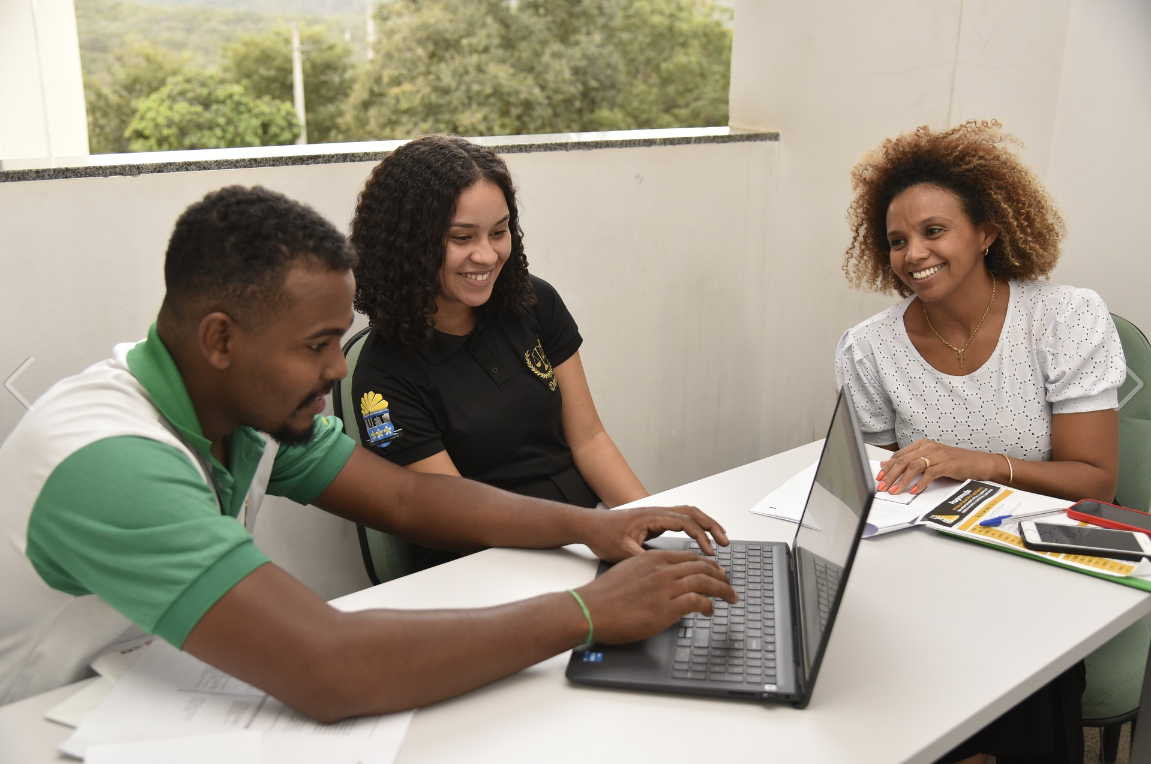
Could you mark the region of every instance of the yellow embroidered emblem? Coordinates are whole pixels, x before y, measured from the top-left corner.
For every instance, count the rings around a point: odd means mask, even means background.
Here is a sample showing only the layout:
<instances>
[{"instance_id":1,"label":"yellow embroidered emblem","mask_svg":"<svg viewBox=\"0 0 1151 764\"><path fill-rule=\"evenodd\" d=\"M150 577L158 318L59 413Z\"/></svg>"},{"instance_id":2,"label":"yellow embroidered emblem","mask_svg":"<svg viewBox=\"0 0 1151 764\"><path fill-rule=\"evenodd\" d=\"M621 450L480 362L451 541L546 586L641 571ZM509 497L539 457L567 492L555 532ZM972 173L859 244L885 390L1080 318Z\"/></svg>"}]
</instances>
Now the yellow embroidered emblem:
<instances>
[{"instance_id":1,"label":"yellow embroidered emblem","mask_svg":"<svg viewBox=\"0 0 1151 764\"><path fill-rule=\"evenodd\" d=\"M403 431L395 427L391 419L388 401L378 394L370 391L362 396L360 401L362 417L369 442L364 445L370 445L382 448L390 445L393 440L402 436Z\"/></svg>"},{"instance_id":2,"label":"yellow embroidered emblem","mask_svg":"<svg viewBox=\"0 0 1151 764\"><path fill-rule=\"evenodd\" d=\"M382 398L379 394L369 391L362 396L361 401L361 413L365 416L372 413L388 409L388 402Z\"/></svg>"},{"instance_id":3,"label":"yellow embroidered emblem","mask_svg":"<svg viewBox=\"0 0 1151 764\"><path fill-rule=\"evenodd\" d=\"M555 378L554 370L543 349L540 340L537 338L536 346L524 352L525 360L529 369L536 375L547 382L550 390L555 391L557 387L557 381Z\"/></svg>"}]
</instances>

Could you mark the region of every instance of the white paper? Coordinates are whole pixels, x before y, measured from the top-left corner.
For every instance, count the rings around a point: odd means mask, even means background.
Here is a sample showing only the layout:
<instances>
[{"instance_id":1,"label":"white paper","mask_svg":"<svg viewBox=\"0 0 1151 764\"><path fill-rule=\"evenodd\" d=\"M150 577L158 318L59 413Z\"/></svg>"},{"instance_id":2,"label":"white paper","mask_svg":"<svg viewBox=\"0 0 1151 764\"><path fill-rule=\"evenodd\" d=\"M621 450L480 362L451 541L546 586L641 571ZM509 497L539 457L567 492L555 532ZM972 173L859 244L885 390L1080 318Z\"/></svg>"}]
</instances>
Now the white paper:
<instances>
[{"instance_id":1,"label":"white paper","mask_svg":"<svg viewBox=\"0 0 1151 764\"><path fill-rule=\"evenodd\" d=\"M919 494L902 493L892 496L886 493L877 493L869 512L863 537L867 538L914 525L918 522L921 517L947 499L961 487L964 482L948 478L937 478Z\"/></svg>"},{"instance_id":2,"label":"white paper","mask_svg":"<svg viewBox=\"0 0 1151 764\"><path fill-rule=\"evenodd\" d=\"M156 740L91 745L85 759L87 764L201 764L260 764L263 760L261 732L243 731Z\"/></svg>"},{"instance_id":3,"label":"white paper","mask_svg":"<svg viewBox=\"0 0 1151 764\"><path fill-rule=\"evenodd\" d=\"M793 522L799 522L804 510L815 477L818 461L795 475L751 508L750 512ZM909 494L898 494L890 497L892 503L907 504L914 500L917 496ZM873 478L882 469L880 461L870 461ZM810 518L804 518L804 525L817 530L821 529Z\"/></svg>"},{"instance_id":4,"label":"white paper","mask_svg":"<svg viewBox=\"0 0 1151 764\"><path fill-rule=\"evenodd\" d=\"M757 514L793 522L799 522L804 510L815 476L817 464L816 462L795 475L752 507L750 511ZM809 518L803 525L819 530L818 526Z\"/></svg>"},{"instance_id":5,"label":"white paper","mask_svg":"<svg viewBox=\"0 0 1151 764\"><path fill-rule=\"evenodd\" d=\"M143 635L111 646L103 653L95 658L89 665L99 676L86 681L77 692L45 713L45 719L74 728L81 724L84 718L104 700L116 683L136 661L144 649L156 638L152 635Z\"/></svg>"},{"instance_id":6,"label":"white paper","mask_svg":"<svg viewBox=\"0 0 1151 764\"><path fill-rule=\"evenodd\" d=\"M877 493L868 517L864 537L869 537L915 524L922 515L950 496L963 482L946 478L938 478L921 493L913 494L908 490L918 484L918 478L898 494ZM795 475L751 508L753 513L799 523L814 480L818 461ZM873 478L882 470L881 461L870 460L870 465ZM804 525L820 531L819 527L809 518L804 518Z\"/></svg>"},{"instance_id":7,"label":"white paper","mask_svg":"<svg viewBox=\"0 0 1151 764\"><path fill-rule=\"evenodd\" d=\"M145 635L134 639L113 645L89 664L101 676L109 680L114 684L120 680L137 661L146 649L156 638L152 635Z\"/></svg>"},{"instance_id":8,"label":"white paper","mask_svg":"<svg viewBox=\"0 0 1151 764\"><path fill-rule=\"evenodd\" d=\"M97 676L84 681L74 694L68 698L47 711L44 716L48 720L74 728L78 727L85 717L104 700L114 687L114 683L102 676Z\"/></svg>"},{"instance_id":9,"label":"white paper","mask_svg":"<svg viewBox=\"0 0 1151 764\"><path fill-rule=\"evenodd\" d=\"M262 751L267 760L285 763L323 761L327 764L394 761L413 713L409 711L389 715L351 719L330 726L317 723L256 688L230 676L158 639L139 659L96 710L90 713L73 735L60 746L60 751L82 759L91 745L246 731L262 732Z\"/></svg>"}]
</instances>

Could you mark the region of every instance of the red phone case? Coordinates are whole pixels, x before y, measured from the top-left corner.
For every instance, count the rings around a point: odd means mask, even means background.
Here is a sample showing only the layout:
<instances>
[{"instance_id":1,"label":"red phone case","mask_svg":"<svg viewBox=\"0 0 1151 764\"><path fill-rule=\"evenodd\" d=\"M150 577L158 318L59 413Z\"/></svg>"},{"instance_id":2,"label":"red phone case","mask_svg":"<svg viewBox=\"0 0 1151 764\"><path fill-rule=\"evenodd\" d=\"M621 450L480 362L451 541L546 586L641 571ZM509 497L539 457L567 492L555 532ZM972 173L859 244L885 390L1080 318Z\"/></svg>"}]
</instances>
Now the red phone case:
<instances>
[{"instance_id":1,"label":"red phone case","mask_svg":"<svg viewBox=\"0 0 1151 764\"><path fill-rule=\"evenodd\" d=\"M1136 532L1151 536L1151 528L1144 528L1094 516L1075 510L1078 503L1067 510L1067 517L1101 527L1118 530L1123 530ZM1089 500L1095 503L1113 507L1141 516L1151 523L1151 514L1134 509L1095 500Z\"/></svg>"}]
</instances>

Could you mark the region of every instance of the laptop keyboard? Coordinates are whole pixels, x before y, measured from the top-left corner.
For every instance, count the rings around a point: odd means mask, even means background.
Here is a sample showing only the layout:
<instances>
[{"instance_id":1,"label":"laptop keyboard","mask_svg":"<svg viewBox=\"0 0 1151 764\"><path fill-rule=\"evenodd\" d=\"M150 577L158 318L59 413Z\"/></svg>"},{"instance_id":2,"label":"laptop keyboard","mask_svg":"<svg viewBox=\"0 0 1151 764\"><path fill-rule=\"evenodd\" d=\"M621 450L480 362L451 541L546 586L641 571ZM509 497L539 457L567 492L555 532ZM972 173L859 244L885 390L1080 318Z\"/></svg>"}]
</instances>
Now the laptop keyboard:
<instances>
[{"instance_id":1,"label":"laptop keyboard","mask_svg":"<svg viewBox=\"0 0 1151 764\"><path fill-rule=\"evenodd\" d=\"M679 620L673 658L672 677L689 680L761 684L776 684L775 627L773 585L773 553L770 545L738 544L717 548L716 561L727 573L730 582L741 600L733 606L723 600L714 599L714 614L711 618L696 612ZM699 545L692 541L690 548L700 553Z\"/></svg>"},{"instance_id":2,"label":"laptop keyboard","mask_svg":"<svg viewBox=\"0 0 1151 764\"><path fill-rule=\"evenodd\" d=\"M818 556L813 555L817 586L816 587L820 626L821 632L826 629L830 605L839 587L842 568L834 563L829 562Z\"/></svg>"}]
</instances>

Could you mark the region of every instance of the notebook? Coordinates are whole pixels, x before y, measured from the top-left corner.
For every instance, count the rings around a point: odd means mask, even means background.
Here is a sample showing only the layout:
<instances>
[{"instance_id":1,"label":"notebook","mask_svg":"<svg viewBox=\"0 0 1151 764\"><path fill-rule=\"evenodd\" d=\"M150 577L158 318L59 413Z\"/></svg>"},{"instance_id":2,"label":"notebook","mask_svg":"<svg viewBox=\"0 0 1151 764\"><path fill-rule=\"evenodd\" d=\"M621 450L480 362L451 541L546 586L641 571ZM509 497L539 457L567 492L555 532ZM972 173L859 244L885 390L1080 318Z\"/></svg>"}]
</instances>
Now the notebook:
<instances>
[{"instance_id":1,"label":"notebook","mask_svg":"<svg viewBox=\"0 0 1151 764\"><path fill-rule=\"evenodd\" d=\"M741 596L736 606L716 599L713 617L692 613L665 631L639 642L622 645L593 644L585 650L574 650L565 673L571 682L607 687L788 702L800 708L808 704L876 489L851 399L840 393L803 515L814 523L797 525L793 542L732 541L728 547L717 547L717 558ZM680 538L658 538L647 543L648 548L701 551L695 540ZM601 562L599 574L611 566Z\"/></svg>"}]
</instances>

